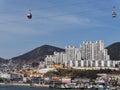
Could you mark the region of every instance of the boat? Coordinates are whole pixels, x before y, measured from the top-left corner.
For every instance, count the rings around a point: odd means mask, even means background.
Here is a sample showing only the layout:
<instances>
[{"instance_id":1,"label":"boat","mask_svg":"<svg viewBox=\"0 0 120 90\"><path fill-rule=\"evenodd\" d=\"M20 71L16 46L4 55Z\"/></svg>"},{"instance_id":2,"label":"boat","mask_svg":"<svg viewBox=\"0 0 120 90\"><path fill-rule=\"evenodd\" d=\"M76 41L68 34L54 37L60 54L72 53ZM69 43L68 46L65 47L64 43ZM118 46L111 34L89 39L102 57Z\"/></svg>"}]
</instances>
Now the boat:
<instances>
[{"instance_id":1,"label":"boat","mask_svg":"<svg viewBox=\"0 0 120 90\"><path fill-rule=\"evenodd\" d=\"M75 84L77 83L64 83L66 84L62 83L64 84L60 83L62 84L55 84L48 86L51 88L66 89L72 89L81 88Z\"/></svg>"}]
</instances>

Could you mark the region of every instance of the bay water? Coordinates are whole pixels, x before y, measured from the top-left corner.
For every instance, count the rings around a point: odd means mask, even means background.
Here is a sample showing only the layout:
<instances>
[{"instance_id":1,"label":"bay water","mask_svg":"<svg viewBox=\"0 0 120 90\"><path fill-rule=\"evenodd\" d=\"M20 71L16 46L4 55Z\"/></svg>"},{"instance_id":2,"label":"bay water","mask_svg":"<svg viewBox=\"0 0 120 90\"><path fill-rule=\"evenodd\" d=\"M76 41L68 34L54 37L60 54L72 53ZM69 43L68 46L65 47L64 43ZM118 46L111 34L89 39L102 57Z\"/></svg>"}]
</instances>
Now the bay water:
<instances>
[{"instance_id":1,"label":"bay water","mask_svg":"<svg viewBox=\"0 0 120 90\"><path fill-rule=\"evenodd\" d=\"M20 86L0 86L0 90L64 90L62 89L54 89L48 88L36 87L32 87ZM79 89L63 89L66 90L81 90ZM106 90L104 89L97 89L100 90ZM88 90L89 90L89 89L88 88ZM90 88L90 90L91 90L91 89Z\"/></svg>"}]
</instances>

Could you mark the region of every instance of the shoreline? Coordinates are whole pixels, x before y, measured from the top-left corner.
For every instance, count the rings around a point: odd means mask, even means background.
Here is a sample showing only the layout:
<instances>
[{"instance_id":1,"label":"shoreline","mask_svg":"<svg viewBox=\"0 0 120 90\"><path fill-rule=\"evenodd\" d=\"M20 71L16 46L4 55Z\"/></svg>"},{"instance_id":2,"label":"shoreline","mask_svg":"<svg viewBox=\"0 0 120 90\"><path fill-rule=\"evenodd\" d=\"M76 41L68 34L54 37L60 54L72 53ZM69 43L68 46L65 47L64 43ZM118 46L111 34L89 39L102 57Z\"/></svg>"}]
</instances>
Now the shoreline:
<instances>
[{"instance_id":1,"label":"shoreline","mask_svg":"<svg viewBox=\"0 0 120 90\"><path fill-rule=\"evenodd\" d=\"M30 84L20 83L0 83L0 86L21 86L25 87L23 86L28 87L36 87L49 88L49 85L47 85L35 84L31 86Z\"/></svg>"},{"instance_id":2,"label":"shoreline","mask_svg":"<svg viewBox=\"0 0 120 90\"><path fill-rule=\"evenodd\" d=\"M31 86L30 84L20 83L0 83L0 87L3 87L1 86L6 87L13 86L24 87L37 88L49 88L49 85L47 85L35 84ZM109 89L119 90L119 86L118 88L114 87L112 87ZM94 88L90 89L89 88L85 90L95 90L97 89L92 89ZM75 89L81 89L79 88L72 88ZM60 88L63 89L65 88ZM60 89L59 87L58 89ZM100 88L99 89L97 88L99 90Z\"/></svg>"}]
</instances>

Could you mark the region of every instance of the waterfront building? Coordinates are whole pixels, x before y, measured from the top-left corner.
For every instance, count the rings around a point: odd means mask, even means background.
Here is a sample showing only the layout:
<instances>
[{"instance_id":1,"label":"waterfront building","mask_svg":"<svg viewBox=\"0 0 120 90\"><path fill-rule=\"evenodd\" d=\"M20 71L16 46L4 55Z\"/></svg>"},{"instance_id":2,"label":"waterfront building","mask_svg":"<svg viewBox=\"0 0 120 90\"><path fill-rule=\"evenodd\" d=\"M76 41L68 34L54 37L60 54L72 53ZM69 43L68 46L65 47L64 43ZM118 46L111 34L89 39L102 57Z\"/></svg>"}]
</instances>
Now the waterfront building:
<instances>
[{"instance_id":1,"label":"waterfront building","mask_svg":"<svg viewBox=\"0 0 120 90\"><path fill-rule=\"evenodd\" d=\"M0 78L7 79L9 80L16 79L20 78L20 75L16 73L10 73L4 72L0 72Z\"/></svg>"}]
</instances>

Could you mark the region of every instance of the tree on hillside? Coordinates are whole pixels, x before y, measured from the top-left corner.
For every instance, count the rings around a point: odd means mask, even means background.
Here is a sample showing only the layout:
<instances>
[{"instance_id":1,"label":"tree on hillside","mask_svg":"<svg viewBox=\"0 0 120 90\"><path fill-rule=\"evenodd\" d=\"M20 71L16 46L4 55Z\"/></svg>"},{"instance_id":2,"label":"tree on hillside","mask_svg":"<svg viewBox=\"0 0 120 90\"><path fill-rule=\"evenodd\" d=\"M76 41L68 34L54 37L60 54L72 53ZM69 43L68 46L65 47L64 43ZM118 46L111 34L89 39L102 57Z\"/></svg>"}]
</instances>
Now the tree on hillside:
<instances>
[{"instance_id":1,"label":"tree on hillside","mask_svg":"<svg viewBox=\"0 0 120 90\"><path fill-rule=\"evenodd\" d=\"M32 65L32 67L38 67L39 65L39 63L37 62L33 62Z\"/></svg>"}]
</instances>

